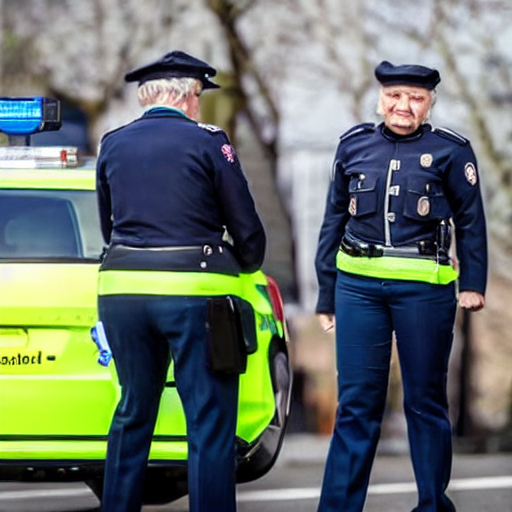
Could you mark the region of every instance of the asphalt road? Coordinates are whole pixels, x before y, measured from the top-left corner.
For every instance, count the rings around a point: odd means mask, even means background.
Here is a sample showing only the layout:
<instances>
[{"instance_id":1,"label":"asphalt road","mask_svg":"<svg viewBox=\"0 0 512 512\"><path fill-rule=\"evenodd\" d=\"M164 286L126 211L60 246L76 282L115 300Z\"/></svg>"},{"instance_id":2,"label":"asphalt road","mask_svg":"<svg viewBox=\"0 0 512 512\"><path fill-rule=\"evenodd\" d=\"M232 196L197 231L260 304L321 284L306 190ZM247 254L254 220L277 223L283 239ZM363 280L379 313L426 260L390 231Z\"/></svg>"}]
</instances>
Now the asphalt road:
<instances>
[{"instance_id":1,"label":"asphalt road","mask_svg":"<svg viewBox=\"0 0 512 512\"><path fill-rule=\"evenodd\" d=\"M282 454L275 467L260 480L238 486L238 512L316 512L328 439L309 436L291 435L285 442ZM449 493L459 512L512 512L512 452L480 455L456 455ZM0 482L0 512L98 512L98 501L85 485L80 483L34 484L11 482ZM365 512L410 512L415 506L416 492L408 455L389 455L381 450L375 462ZM187 498L165 505L144 507L142 512L188 512Z\"/></svg>"}]
</instances>

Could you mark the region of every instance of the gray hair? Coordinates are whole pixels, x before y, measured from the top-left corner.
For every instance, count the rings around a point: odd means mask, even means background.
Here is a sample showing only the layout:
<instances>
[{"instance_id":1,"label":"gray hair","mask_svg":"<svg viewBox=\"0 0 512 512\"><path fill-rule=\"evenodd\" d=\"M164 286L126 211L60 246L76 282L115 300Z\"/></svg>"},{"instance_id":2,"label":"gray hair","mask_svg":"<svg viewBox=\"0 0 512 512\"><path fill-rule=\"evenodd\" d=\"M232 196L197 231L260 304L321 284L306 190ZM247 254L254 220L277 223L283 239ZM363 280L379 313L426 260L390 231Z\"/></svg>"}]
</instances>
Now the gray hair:
<instances>
[{"instance_id":1,"label":"gray hair","mask_svg":"<svg viewBox=\"0 0 512 512\"><path fill-rule=\"evenodd\" d=\"M185 77L187 78L166 78L151 80L146 82L139 86L137 94L140 105L144 107L149 107L157 105L178 106L192 93L202 89L202 84L198 79Z\"/></svg>"}]
</instances>

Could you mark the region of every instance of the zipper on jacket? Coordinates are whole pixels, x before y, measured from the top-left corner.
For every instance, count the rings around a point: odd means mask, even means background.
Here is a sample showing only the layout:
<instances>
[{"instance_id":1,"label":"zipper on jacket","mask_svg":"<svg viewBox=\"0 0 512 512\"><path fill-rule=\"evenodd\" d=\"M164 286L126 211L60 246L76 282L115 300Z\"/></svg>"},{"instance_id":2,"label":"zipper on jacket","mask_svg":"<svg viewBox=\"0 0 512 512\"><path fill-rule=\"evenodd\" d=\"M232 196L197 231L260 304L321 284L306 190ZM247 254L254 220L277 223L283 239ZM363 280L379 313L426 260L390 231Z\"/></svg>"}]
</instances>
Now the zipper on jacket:
<instances>
[{"instance_id":1,"label":"zipper on jacket","mask_svg":"<svg viewBox=\"0 0 512 512\"><path fill-rule=\"evenodd\" d=\"M391 240L389 212L391 191L390 191L392 180L392 175L394 171L398 171L400 168L400 160L394 158L389 161L386 182L385 196L384 209L384 238L385 246L392 246Z\"/></svg>"}]
</instances>

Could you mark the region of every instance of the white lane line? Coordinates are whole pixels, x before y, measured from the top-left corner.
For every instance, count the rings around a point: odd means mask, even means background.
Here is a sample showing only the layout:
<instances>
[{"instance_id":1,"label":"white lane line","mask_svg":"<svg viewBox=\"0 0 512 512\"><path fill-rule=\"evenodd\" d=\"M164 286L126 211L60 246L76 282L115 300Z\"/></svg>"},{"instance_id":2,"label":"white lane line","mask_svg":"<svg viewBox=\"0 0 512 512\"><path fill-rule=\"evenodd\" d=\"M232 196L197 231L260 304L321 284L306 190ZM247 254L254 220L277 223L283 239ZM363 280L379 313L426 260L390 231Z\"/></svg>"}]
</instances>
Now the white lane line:
<instances>
[{"instance_id":1,"label":"white lane line","mask_svg":"<svg viewBox=\"0 0 512 512\"><path fill-rule=\"evenodd\" d=\"M0 491L0 502L26 499L31 500L35 499L48 498L56 499L60 498L81 497L91 496L91 491L87 488L63 488L61 489L40 489L34 490L26 489L18 491Z\"/></svg>"},{"instance_id":2,"label":"white lane line","mask_svg":"<svg viewBox=\"0 0 512 512\"><path fill-rule=\"evenodd\" d=\"M279 489L255 491L243 491L237 493L237 502L256 502L275 501L298 500L318 499L320 495L320 489L316 488L289 488L287 489Z\"/></svg>"},{"instance_id":3,"label":"white lane line","mask_svg":"<svg viewBox=\"0 0 512 512\"><path fill-rule=\"evenodd\" d=\"M320 493L320 488L288 488L281 489L250 491L239 491L236 498L240 502L260 502L319 499ZM27 489L17 491L0 491L0 502L19 500L32 500L44 498L52 499L91 496L92 492L87 488L36 489ZM497 476L491 477L456 479L451 480L448 491L480 490L493 489L512 489L512 476ZM412 482L400 483L376 484L369 485L368 495L398 494L416 493L416 485Z\"/></svg>"},{"instance_id":4,"label":"white lane line","mask_svg":"<svg viewBox=\"0 0 512 512\"><path fill-rule=\"evenodd\" d=\"M501 489L512 488L512 476L497 476L493 477L484 477L476 478L456 479L452 480L449 486L449 490L457 491L458 490L473 490L496 489Z\"/></svg>"},{"instance_id":5,"label":"white lane line","mask_svg":"<svg viewBox=\"0 0 512 512\"><path fill-rule=\"evenodd\" d=\"M237 498L238 502L247 502L251 501L255 502L297 500L318 499L320 495L320 489L316 488L290 488L288 489L282 489L255 491L243 491L238 493ZM496 489L505 489L512 488L512 476L498 476L492 477L457 479L450 480L449 491L475 490ZM369 495L399 494L416 493L416 485L413 481L407 483L399 483L377 484L370 485L368 491Z\"/></svg>"}]
</instances>

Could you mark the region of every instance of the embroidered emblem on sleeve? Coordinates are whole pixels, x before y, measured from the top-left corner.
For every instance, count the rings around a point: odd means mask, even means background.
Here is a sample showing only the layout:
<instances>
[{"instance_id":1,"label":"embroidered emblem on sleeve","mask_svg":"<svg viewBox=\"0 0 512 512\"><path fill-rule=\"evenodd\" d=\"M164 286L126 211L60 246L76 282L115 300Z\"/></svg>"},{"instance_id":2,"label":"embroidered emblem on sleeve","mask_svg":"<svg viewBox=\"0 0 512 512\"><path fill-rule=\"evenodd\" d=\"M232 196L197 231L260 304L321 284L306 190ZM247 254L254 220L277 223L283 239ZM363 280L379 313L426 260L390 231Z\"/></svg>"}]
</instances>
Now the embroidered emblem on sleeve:
<instances>
[{"instance_id":1,"label":"embroidered emblem on sleeve","mask_svg":"<svg viewBox=\"0 0 512 512\"><path fill-rule=\"evenodd\" d=\"M235 152L233 146L229 144L224 144L221 148L222 153L224 156L228 161L228 162L233 163L235 162Z\"/></svg>"},{"instance_id":2,"label":"embroidered emblem on sleeve","mask_svg":"<svg viewBox=\"0 0 512 512\"><path fill-rule=\"evenodd\" d=\"M217 126L212 124L198 123L198 126L203 129L204 129L213 133L222 131L222 129Z\"/></svg>"},{"instance_id":3,"label":"embroidered emblem on sleeve","mask_svg":"<svg viewBox=\"0 0 512 512\"><path fill-rule=\"evenodd\" d=\"M477 181L477 172L475 166L472 162L468 162L465 166L464 170L466 179L471 186L472 186L476 185Z\"/></svg>"}]
</instances>

